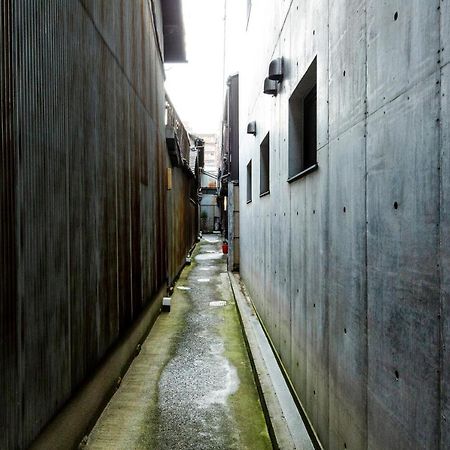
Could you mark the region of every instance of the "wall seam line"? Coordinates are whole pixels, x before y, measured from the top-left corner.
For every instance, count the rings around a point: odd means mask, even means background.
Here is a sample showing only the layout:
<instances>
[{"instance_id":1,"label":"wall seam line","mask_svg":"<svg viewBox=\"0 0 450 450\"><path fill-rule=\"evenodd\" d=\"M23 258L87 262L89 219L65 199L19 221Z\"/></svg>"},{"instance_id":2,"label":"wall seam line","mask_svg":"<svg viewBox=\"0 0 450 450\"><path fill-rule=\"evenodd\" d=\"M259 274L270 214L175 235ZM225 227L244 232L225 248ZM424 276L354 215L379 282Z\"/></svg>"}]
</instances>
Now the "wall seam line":
<instances>
[{"instance_id":1,"label":"wall seam line","mask_svg":"<svg viewBox=\"0 0 450 450\"><path fill-rule=\"evenodd\" d=\"M438 231L438 255L439 266L437 271L439 294L439 309L438 332L438 365L439 369L438 386L438 447L443 450L442 431L443 423L442 419L443 405L442 397L443 393L443 347L444 343L443 316L443 301L442 270L443 265L442 256L442 212L443 202L442 175L443 157L442 102L442 71L443 67L440 67L440 62L438 62L438 78L439 86L438 93L439 97L438 108L438 143L439 149L438 170L439 202ZM439 41L438 56L442 47L442 21L443 17L440 5L442 0L438 0L439 22Z\"/></svg>"},{"instance_id":2,"label":"wall seam line","mask_svg":"<svg viewBox=\"0 0 450 450\"><path fill-rule=\"evenodd\" d=\"M367 164L368 142L367 134L368 130L368 83L369 79L368 60L368 2L366 0L364 7L365 46L365 83L364 126L364 201L365 225L365 256L364 254L365 262L364 296L365 306L365 350L366 364L365 383L366 387L365 416L366 433L365 438L367 450L369 447L369 363L369 338L368 319L369 315L368 284L368 179Z\"/></svg>"},{"instance_id":3,"label":"wall seam line","mask_svg":"<svg viewBox=\"0 0 450 450\"><path fill-rule=\"evenodd\" d=\"M330 46L331 42L330 31L330 0L327 0L327 26L328 56L327 73L328 82L327 105L327 137L328 149L327 162L328 166L327 173L326 202L327 207L325 211L326 221L326 246L327 250L326 267L326 277L329 278L330 265L329 261L330 257L330 251L329 247L330 237L330 229L329 225L330 221L330 216L329 212L330 204L330 189L331 157L330 124L330 88L331 82L330 78L331 64L331 55ZM330 387L330 335L329 325L330 323L329 286L328 283L325 289L326 301L326 323L328 331L327 336L327 410L327 425L328 433L327 440L328 446L330 443L331 434L330 419L331 412L330 407L330 400L331 396Z\"/></svg>"}]
</instances>

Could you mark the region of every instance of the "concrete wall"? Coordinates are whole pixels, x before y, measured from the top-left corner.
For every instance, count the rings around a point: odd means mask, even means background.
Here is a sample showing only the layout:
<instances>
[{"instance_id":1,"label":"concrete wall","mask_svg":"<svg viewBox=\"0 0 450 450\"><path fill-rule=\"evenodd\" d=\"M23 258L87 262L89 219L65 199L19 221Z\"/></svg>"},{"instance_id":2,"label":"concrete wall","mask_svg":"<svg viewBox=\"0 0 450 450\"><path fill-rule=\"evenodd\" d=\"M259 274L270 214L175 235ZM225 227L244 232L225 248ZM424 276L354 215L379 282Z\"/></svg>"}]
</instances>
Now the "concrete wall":
<instances>
[{"instance_id":1,"label":"concrete wall","mask_svg":"<svg viewBox=\"0 0 450 450\"><path fill-rule=\"evenodd\" d=\"M159 309L150 307L166 284L168 274L166 177L167 157L164 122L165 97L162 53L163 35L156 37L154 29L163 30L159 1L155 0L154 15L149 1L65 0L21 2L6 0L1 3L0 35L2 46L0 61L1 144L0 151L0 399L0 449L26 448L48 423L85 383L146 310L156 314ZM93 412L80 409L79 413L88 416Z\"/></svg>"},{"instance_id":2,"label":"concrete wall","mask_svg":"<svg viewBox=\"0 0 450 450\"><path fill-rule=\"evenodd\" d=\"M247 204L245 195L240 195L240 271L293 383L304 408L325 449L442 449L450 447L449 418L449 239L449 181L450 9L447 1L308 0L262 1L253 3L243 52L249 57L240 72L240 189L246 193L246 165L253 159L253 201ZM288 183L288 99L314 58L317 56L318 170L292 183ZM284 56L286 75L276 98L261 93L271 59ZM270 131L270 195L259 198L259 145ZM245 126L254 119L257 123L257 137L246 134Z\"/></svg>"}]
</instances>

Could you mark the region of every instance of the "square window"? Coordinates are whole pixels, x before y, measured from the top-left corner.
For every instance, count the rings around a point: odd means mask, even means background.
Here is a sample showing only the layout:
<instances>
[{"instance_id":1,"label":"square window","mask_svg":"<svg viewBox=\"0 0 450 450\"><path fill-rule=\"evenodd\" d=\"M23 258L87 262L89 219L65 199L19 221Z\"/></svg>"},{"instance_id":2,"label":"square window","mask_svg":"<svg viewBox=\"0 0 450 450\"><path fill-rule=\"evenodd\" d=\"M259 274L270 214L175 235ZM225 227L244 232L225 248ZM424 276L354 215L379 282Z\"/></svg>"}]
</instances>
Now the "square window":
<instances>
[{"instance_id":1,"label":"square window","mask_svg":"<svg viewBox=\"0 0 450 450\"><path fill-rule=\"evenodd\" d=\"M247 203L250 203L252 200L252 162L251 159L247 165Z\"/></svg>"},{"instance_id":2,"label":"square window","mask_svg":"<svg viewBox=\"0 0 450 450\"><path fill-rule=\"evenodd\" d=\"M293 92L289 100L289 177L288 181L293 181L317 168L317 57L313 62Z\"/></svg>"},{"instance_id":3,"label":"square window","mask_svg":"<svg viewBox=\"0 0 450 450\"><path fill-rule=\"evenodd\" d=\"M270 172L270 159L269 152L270 148L269 133L267 133L260 146L260 196L269 194L270 190L269 178Z\"/></svg>"}]
</instances>

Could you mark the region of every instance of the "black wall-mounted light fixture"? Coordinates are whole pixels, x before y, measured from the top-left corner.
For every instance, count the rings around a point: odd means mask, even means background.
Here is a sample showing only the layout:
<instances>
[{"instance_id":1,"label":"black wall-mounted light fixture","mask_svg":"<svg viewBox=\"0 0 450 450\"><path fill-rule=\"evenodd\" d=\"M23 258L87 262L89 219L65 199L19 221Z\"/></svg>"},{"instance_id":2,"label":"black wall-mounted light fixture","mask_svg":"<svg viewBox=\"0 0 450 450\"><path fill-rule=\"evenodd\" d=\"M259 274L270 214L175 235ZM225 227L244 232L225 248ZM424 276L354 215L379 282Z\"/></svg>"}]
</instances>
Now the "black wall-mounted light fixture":
<instances>
[{"instance_id":1,"label":"black wall-mounted light fixture","mask_svg":"<svg viewBox=\"0 0 450 450\"><path fill-rule=\"evenodd\" d=\"M271 80L268 78L267 77L264 81L264 94L272 95L276 96L278 92L278 83L275 81Z\"/></svg>"},{"instance_id":2,"label":"black wall-mounted light fixture","mask_svg":"<svg viewBox=\"0 0 450 450\"><path fill-rule=\"evenodd\" d=\"M247 134L251 134L255 136L256 136L256 122L254 121L250 122L249 122L247 126Z\"/></svg>"},{"instance_id":3,"label":"black wall-mounted light fixture","mask_svg":"<svg viewBox=\"0 0 450 450\"><path fill-rule=\"evenodd\" d=\"M272 60L269 66L269 79L277 82L281 82L283 80L284 76L284 64L283 57L280 57L273 60Z\"/></svg>"}]
</instances>

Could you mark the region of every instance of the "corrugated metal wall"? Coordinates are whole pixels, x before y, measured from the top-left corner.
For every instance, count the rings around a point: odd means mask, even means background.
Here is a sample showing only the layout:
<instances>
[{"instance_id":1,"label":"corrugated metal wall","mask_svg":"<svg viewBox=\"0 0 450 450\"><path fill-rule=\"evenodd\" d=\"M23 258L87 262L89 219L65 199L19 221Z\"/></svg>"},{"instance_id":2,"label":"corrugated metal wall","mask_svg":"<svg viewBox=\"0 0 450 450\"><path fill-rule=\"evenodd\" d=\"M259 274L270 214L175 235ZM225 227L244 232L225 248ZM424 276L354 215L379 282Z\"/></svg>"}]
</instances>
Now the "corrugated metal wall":
<instances>
[{"instance_id":1,"label":"corrugated metal wall","mask_svg":"<svg viewBox=\"0 0 450 450\"><path fill-rule=\"evenodd\" d=\"M168 247L170 283L171 285L175 277L177 277L184 263L186 255L192 246L198 233L198 206L194 199L191 199L192 189L191 183L195 183L194 179L187 176L185 172L179 168L173 168L172 189L169 193L168 204L168 228L170 232L168 239Z\"/></svg>"},{"instance_id":2,"label":"corrugated metal wall","mask_svg":"<svg viewBox=\"0 0 450 450\"><path fill-rule=\"evenodd\" d=\"M0 419L2 425L0 431L0 447L11 446L14 441L16 429L7 432L6 427L19 422L20 415L18 389L15 383L18 378L19 367L18 352L20 335L17 325L17 320L20 313L14 300L17 296L17 277L15 269L17 260L16 242L16 212L14 187L16 183L16 160L12 120L15 85L14 80L11 74L13 63L10 35L12 26L11 11L13 1L4 0L1 7L0 26L1 52L0 65L0 111L1 129L0 176L0 281L0 325L1 329L0 350L0 396L2 403L10 406L0 408Z\"/></svg>"},{"instance_id":3,"label":"corrugated metal wall","mask_svg":"<svg viewBox=\"0 0 450 450\"><path fill-rule=\"evenodd\" d=\"M149 1L4 0L1 4L1 30L2 48L0 74L1 117L0 184L0 323L1 329L0 352L0 448L26 447L87 377L168 278L166 172L167 162L163 124L164 103L163 70ZM185 236L191 245L195 236Z\"/></svg>"}]
</instances>

